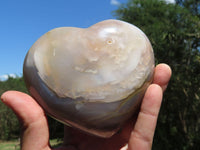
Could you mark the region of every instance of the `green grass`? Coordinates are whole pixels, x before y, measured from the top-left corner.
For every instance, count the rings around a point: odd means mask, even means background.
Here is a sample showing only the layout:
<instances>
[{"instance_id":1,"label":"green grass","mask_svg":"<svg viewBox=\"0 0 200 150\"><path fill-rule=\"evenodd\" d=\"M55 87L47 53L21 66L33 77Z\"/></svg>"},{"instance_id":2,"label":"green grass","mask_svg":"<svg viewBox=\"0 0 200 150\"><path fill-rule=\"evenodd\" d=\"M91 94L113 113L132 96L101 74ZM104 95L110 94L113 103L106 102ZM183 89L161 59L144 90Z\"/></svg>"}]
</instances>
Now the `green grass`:
<instances>
[{"instance_id":1,"label":"green grass","mask_svg":"<svg viewBox=\"0 0 200 150\"><path fill-rule=\"evenodd\" d=\"M20 150L20 146L19 141L15 140L13 141L0 141L0 150ZM58 141L55 139L52 140L50 140L50 143L52 147L56 147L62 143Z\"/></svg>"},{"instance_id":2,"label":"green grass","mask_svg":"<svg viewBox=\"0 0 200 150\"><path fill-rule=\"evenodd\" d=\"M18 141L17 140L15 141L0 141L0 150L20 150L20 146Z\"/></svg>"}]
</instances>

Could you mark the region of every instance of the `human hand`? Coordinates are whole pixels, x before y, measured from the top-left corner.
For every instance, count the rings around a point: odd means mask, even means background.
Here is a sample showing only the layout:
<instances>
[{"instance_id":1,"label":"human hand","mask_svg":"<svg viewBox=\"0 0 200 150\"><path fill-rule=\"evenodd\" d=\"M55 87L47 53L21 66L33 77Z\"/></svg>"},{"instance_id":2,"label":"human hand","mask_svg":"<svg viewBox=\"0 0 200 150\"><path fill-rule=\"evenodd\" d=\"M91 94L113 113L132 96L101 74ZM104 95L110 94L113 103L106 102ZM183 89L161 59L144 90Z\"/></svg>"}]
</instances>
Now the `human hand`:
<instances>
[{"instance_id":1,"label":"human hand","mask_svg":"<svg viewBox=\"0 0 200 150\"><path fill-rule=\"evenodd\" d=\"M65 126L64 145L54 150L150 150L152 145L158 115L161 104L163 92L166 88L171 76L171 70L168 66L164 64L156 65L153 83L149 86L147 90L143 99L138 117L133 117L125 124L121 130L110 138L106 139L92 136L88 135L70 127ZM2 101L9 107L12 109L17 116L22 126L21 145L21 150L48 150L52 149L49 144L49 138L48 125L45 113L39 105L33 98L26 94L20 92L14 91L9 91L4 93L1 97Z\"/></svg>"}]
</instances>

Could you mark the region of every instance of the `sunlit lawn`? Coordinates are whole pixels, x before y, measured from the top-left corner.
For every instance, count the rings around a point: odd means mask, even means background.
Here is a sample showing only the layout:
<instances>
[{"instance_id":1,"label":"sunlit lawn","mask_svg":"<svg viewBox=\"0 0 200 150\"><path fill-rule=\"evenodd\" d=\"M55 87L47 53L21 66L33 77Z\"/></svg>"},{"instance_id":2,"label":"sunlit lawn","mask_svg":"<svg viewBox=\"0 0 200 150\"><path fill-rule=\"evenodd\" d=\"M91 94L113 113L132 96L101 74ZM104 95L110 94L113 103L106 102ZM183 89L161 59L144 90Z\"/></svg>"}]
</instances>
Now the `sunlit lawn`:
<instances>
[{"instance_id":1,"label":"sunlit lawn","mask_svg":"<svg viewBox=\"0 0 200 150\"><path fill-rule=\"evenodd\" d=\"M15 140L16 141L0 141L0 150L20 150L20 148L19 141ZM52 145L53 147L58 145L61 143L55 139L54 140L50 140L51 147Z\"/></svg>"}]
</instances>

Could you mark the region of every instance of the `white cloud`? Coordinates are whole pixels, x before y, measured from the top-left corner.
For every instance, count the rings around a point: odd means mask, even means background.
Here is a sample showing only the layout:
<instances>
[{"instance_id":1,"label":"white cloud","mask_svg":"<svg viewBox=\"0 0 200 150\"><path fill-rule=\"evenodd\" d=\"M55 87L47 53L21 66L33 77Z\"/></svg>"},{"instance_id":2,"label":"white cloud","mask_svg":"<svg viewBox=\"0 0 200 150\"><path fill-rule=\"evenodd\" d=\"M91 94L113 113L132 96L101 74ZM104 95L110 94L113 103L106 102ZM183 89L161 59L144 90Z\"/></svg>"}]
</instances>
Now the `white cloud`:
<instances>
[{"instance_id":1,"label":"white cloud","mask_svg":"<svg viewBox=\"0 0 200 150\"><path fill-rule=\"evenodd\" d=\"M6 81L9 77L16 78L18 76L15 74L9 74L7 75L1 75L0 77L0 81Z\"/></svg>"},{"instance_id":2,"label":"white cloud","mask_svg":"<svg viewBox=\"0 0 200 150\"><path fill-rule=\"evenodd\" d=\"M174 0L164 0L168 3L176 4L175 3L177 2Z\"/></svg>"},{"instance_id":3,"label":"white cloud","mask_svg":"<svg viewBox=\"0 0 200 150\"><path fill-rule=\"evenodd\" d=\"M121 3L117 0L110 0L110 4L112 5L119 6L120 4Z\"/></svg>"}]
</instances>

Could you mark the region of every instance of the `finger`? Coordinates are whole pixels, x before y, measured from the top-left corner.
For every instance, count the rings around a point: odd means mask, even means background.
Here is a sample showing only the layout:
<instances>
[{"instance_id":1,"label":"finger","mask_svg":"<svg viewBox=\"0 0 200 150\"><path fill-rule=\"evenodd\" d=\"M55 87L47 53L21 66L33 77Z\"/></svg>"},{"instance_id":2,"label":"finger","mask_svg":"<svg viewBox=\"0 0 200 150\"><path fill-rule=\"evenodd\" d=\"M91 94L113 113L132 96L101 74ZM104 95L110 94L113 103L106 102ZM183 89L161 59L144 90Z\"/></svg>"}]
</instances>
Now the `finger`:
<instances>
[{"instance_id":1,"label":"finger","mask_svg":"<svg viewBox=\"0 0 200 150\"><path fill-rule=\"evenodd\" d=\"M33 98L26 94L20 92L14 91L9 91L4 93L1 97L2 101L9 107L12 109L19 119L22 124L22 130L21 145L21 149L24 150L45 150L50 149L48 142L49 138L49 135L47 121L43 110L42 109L36 102Z\"/></svg>"},{"instance_id":2,"label":"finger","mask_svg":"<svg viewBox=\"0 0 200 150\"><path fill-rule=\"evenodd\" d=\"M161 87L155 84L151 84L153 85L150 85L144 97L138 117L134 128L131 134L129 142L128 147L129 150L150 150L151 148L154 134L158 115L161 104L162 98L162 91Z\"/></svg>"},{"instance_id":3,"label":"finger","mask_svg":"<svg viewBox=\"0 0 200 150\"><path fill-rule=\"evenodd\" d=\"M172 73L171 69L168 65L164 64L160 64L156 66L155 71L153 83L160 85L164 92L165 89L166 90L168 83L170 79Z\"/></svg>"}]
</instances>

